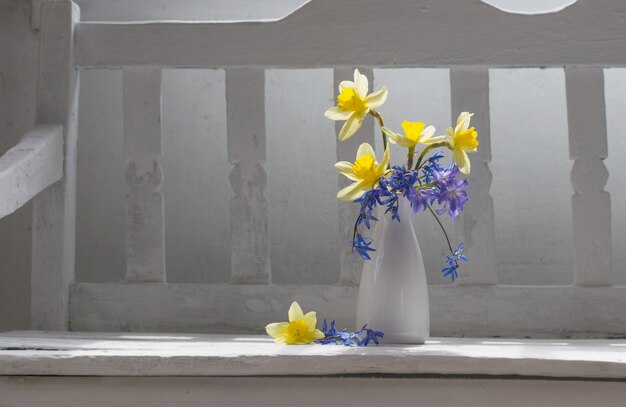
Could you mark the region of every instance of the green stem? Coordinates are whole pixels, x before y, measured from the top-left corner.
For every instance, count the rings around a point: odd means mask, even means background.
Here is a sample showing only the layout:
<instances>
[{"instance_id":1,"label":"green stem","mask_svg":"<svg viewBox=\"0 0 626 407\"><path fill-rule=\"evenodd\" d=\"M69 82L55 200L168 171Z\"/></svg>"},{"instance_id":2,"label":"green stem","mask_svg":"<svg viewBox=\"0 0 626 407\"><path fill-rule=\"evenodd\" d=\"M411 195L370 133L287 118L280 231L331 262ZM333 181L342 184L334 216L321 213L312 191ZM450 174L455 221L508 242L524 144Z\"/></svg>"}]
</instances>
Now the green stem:
<instances>
[{"instance_id":1,"label":"green stem","mask_svg":"<svg viewBox=\"0 0 626 407\"><path fill-rule=\"evenodd\" d=\"M386 151L388 146L387 136L386 135L383 130L382 130L384 126L384 122L382 117L379 112L376 112L378 111L372 109L371 111L370 109L370 114L376 119L381 129L381 133L383 142L384 151ZM388 163L387 168L389 168L389 164Z\"/></svg>"},{"instance_id":2,"label":"green stem","mask_svg":"<svg viewBox=\"0 0 626 407\"><path fill-rule=\"evenodd\" d=\"M426 147L421 153L419 157L415 166L415 170L417 170L421 168L421 166L423 159L428 152L433 149L436 148L442 147L447 145L447 143L443 142L439 143L432 144Z\"/></svg>"},{"instance_id":3,"label":"green stem","mask_svg":"<svg viewBox=\"0 0 626 407\"><path fill-rule=\"evenodd\" d=\"M411 146L413 147L409 147L407 157L408 155L408 160L407 169L410 170L413 164L414 157L415 153L415 146Z\"/></svg>"},{"instance_id":4,"label":"green stem","mask_svg":"<svg viewBox=\"0 0 626 407\"><path fill-rule=\"evenodd\" d=\"M433 210L430 205L427 204L428 209L435 219L443 232L449 248L452 254L453 250L447 233L444 227L439 218Z\"/></svg>"}]
</instances>

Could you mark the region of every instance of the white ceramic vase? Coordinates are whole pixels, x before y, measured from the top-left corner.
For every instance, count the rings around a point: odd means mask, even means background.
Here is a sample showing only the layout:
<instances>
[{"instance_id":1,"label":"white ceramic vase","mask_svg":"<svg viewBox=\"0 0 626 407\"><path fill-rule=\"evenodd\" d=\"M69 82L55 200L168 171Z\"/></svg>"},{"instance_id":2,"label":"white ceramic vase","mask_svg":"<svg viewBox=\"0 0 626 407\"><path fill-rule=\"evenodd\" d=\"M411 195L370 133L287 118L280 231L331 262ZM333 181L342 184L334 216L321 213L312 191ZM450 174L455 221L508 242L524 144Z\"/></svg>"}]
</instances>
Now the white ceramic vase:
<instances>
[{"instance_id":1,"label":"white ceramic vase","mask_svg":"<svg viewBox=\"0 0 626 407\"><path fill-rule=\"evenodd\" d=\"M429 336L430 317L428 291L424 264L412 221L412 211L409 201L402 196L399 200L399 213L401 221L392 220L390 214L383 215L384 207L376 214L379 220L376 224L372 235L374 252L370 252L372 259L364 262L359 291L357 314L357 330L366 324L370 328L384 332L383 344L423 344Z\"/></svg>"}]
</instances>

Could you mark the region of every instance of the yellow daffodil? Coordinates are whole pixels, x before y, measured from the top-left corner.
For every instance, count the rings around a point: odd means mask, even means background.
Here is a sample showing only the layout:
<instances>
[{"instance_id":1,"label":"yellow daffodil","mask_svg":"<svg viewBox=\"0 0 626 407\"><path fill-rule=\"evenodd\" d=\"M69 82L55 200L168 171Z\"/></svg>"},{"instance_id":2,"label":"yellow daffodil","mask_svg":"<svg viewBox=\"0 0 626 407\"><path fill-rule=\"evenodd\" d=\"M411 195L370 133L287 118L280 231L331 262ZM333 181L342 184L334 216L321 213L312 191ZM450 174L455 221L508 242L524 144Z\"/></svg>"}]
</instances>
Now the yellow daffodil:
<instances>
[{"instance_id":1,"label":"yellow daffodil","mask_svg":"<svg viewBox=\"0 0 626 407\"><path fill-rule=\"evenodd\" d=\"M272 323L266 326L266 332L279 344L298 345L307 344L325 337L321 330L316 329L316 312L312 311L304 314L298 303L294 301L291 305L288 312L289 322L284 322Z\"/></svg>"},{"instance_id":2,"label":"yellow daffodil","mask_svg":"<svg viewBox=\"0 0 626 407\"><path fill-rule=\"evenodd\" d=\"M339 140L344 141L350 138L360 129L364 117L373 109L375 109L382 105L387 99L387 88L385 85L379 90L368 95L368 81L367 77L361 74L357 68L354 72L354 81L342 81L339 86L339 95L337 98L337 106L330 108L325 112L325 116L332 120L346 120L338 135Z\"/></svg>"},{"instance_id":3,"label":"yellow daffodil","mask_svg":"<svg viewBox=\"0 0 626 407\"><path fill-rule=\"evenodd\" d=\"M337 193L337 198L344 201L352 201L362 196L367 191L373 188L384 174L390 160L389 149L385 151L381 164L376 161L375 153L371 145L367 143L362 143L358 149L355 162L351 163L346 161L342 161L335 164L339 172L354 182Z\"/></svg>"},{"instance_id":4,"label":"yellow daffodil","mask_svg":"<svg viewBox=\"0 0 626 407\"><path fill-rule=\"evenodd\" d=\"M400 124L404 131L404 135L396 133L386 128L381 129L389 138L390 142L405 148L413 148L417 144L431 144L435 139L433 136L435 132L435 128L432 126L425 127L425 123L419 122L414 122L404 121Z\"/></svg>"},{"instance_id":5,"label":"yellow daffodil","mask_svg":"<svg viewBox=\"0 0 626 407\"><path fill-rule=\"evenodd\" d=\"M473 127L469 127L472 114L466 112L462 112L457 119L456 127L447 129L445 137L449 147L453 152L453 157L454 163L458 166L460 171L466 175L470 173L470 161L467 153L471 153L476 152L479 144L477 140L478 133L476 131Z\"/></svg>"}]
</instances>

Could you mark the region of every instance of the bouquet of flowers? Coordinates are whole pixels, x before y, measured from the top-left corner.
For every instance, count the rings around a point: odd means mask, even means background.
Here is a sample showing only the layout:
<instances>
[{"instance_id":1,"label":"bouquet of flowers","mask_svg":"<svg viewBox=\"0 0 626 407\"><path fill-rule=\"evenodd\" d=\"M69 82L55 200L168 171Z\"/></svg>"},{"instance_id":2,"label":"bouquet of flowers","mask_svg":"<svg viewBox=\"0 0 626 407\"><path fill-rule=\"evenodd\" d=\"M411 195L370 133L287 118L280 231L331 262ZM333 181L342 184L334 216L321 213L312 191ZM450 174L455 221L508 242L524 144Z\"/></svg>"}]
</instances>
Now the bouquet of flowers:
<instances>
[{"instance_id":1,"label":"bouquet of flowers","mask_svg":"<svg viewBox=\"0 0 626 407\"><path fill-rule=\"evenodd\" d=\"M368 79L355 69L353 81L340 82L337 106L327 109L325 116L332 120L346 121L339 133L339 140L344 141L355 135L361 127L363 119L369 114L374 117L380 126L384 150L383 159L379 162L371 145L365 142L359 146L354 163L342 161L335 164L340 173L353 182L336 194L339 200L356 202L361 207L354 226L352 247L364 260L371 260L370 253L375 250L372 246L373 240L365 235L378 220L375 215L377 207L384 208L384 214L391 214L391 222L400 221L399 199L407 199L413 212L426 211L433 215L443 232L450 250L442 273L453 281L458 277L459 261L467 261L462 243L454 250L448 236L438 216L447 213L452 219L457 216L468 200L467 188L468 180L462 176L470 174L470 162L467 154L476 152L478 145L476 129L470 127L471 113L464 112L459 115L455 127L449 127L443 135L435 136L435 128L422 122L401 122L403 133L396 133L385 126L383 118L378 109L386 101L388 92L386 86L368 95ZM371 343L377 344L386 335L381 331L369 328L367 324L355 332L336 329L334 319L329 325L325 319L321 330L316 328L317 317L314 311L304 314L298 303L293 301L288 313L289 322L270 323L266 327L266 332L279 344L342 344L346 346L366 346ZM390 166L389 142L407 149L407 164ZM453 161L449 166L442 165L442 148L452 149ZM402 338L400 343L423 343L424 332L418 333L409 338Z\"/></svg>"},{"instance_id":2,"label":"bouquet of flowers","mask_svg":"<svg viewBox=\"0 0 626 407\"><path fill-rule=\"evenodd\" d=\"M383 118L378 109L387 99L388 91L386 86L368 95L368 79L356 69L352 81L342 81L339 86L338 105L327 110L324 115L329 119L345 121L338 135L339 141L345 141L354 136L361 127L363 119L368 115L373 116L380 127L384 151L383 159L379 162L371 145L365 142L359 146L354 163L344 161L334 164L338 171L353 182L337 193L337 198L343 201L353 201L361 207L354 226L352 247L363 259L370 260L370 252L374 251L372 239L366 235L376 220L375 211L377 206L386 206L385 213L390 213L393 220L401 221L398 211L398 199L408 199L414 212L427 211L434 216L446 239L450 253L441 272L453 281L458 277L459 260L468 261L463 252L463 243L454 249L438 215L447 214L454 219L464 207L468 200L467 188L468 180L462 176L470 174L470 162L468 154L478 151L477 131L470 124L472 113L463 112L459 115L455 126L447 128L445 134L437 136L435 128L422 122L402 121L401 126L404 133L396 133L385 126ZM403 165L392 165L388 143L392 143L407 149L407 162ZM452 150L453 162L448 167L440 163L444 156L440 149Z\"/></svg>"}]
</instances>

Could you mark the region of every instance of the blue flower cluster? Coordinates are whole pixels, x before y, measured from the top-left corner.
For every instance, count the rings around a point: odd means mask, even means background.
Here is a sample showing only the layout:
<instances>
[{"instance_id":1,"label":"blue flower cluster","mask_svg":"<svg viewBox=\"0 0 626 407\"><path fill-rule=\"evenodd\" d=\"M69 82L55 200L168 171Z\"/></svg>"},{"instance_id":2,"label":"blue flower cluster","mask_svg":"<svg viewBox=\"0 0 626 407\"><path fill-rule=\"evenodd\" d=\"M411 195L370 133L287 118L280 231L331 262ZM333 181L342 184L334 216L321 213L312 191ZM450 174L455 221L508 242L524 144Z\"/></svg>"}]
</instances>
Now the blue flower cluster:
<instances>
[{"instance_id":1,"label":"blue flower cluster","mask_svg":"<svg viewBox=\"0 0 626 407\"><path fill-rule=\"evenodd\" d=\"M372 245L372 239L364 237L359 231L364 226L367 230L371 229L372 223L378 221L374 214L377 206L386 206L385 214L390 213L392 220L400 221L398 209L398 200L403 197L409 200L414 213L428 209L432 212L431 206L436 203L440 207L434 211L439 215L446 213L452 218L456 218L463 209L468 200L467 188L468 182L465 178L459 179L460 170L454 163L446 167L440 164L443 154L438 152L426 160L416 169L409 169L402 166L395 166L390 169L385 177L381 178L376 186L354 201L360 205L360 212L355 224L352 243L353 249L365 260L371 260L370 252L375 251ZM467 261L467 257L462 255L463 245L459 245L458 250L453 250L448 240L448 245L452 254L447 257L447 266L441 270L445 277L451 277L453 282L458 275L458 260Z\"/></svg>"},{"instance_id":2,"label":"blue flower cluster","mask_svg":"<svg viewBox=\"0 0 626 407\"><path fill-rule=\"evenodd\" d=\"M458 260L468 261L468 257L462 254L463 250L463 243L460 243L457 249L453 251L451 255L446 258L447 267L445 267L441 270L445 278L446 277L450 277L453 282L458 278L458 271L459 265Z\"/></svg>"},{"instance_id":3,"label":"blue flower cluster","mask_svg":"<svg viewBox=\"0 0 626 407\"><path fill-rule=\"evenodd\" d=\"M336 329L334 320L328 325L326 320L324 320L322 330L325 336L324 338L317 341L319 343L324 345L329 344L342 344L345 346L368 346L370 342L372 342L378 345L379 343L379 338L384 338L384 332L378 331L372 329L368 329L366 325L358 331L354 332L349 331L346 329L339 331Z\"/></svg>"}]
</instances>

